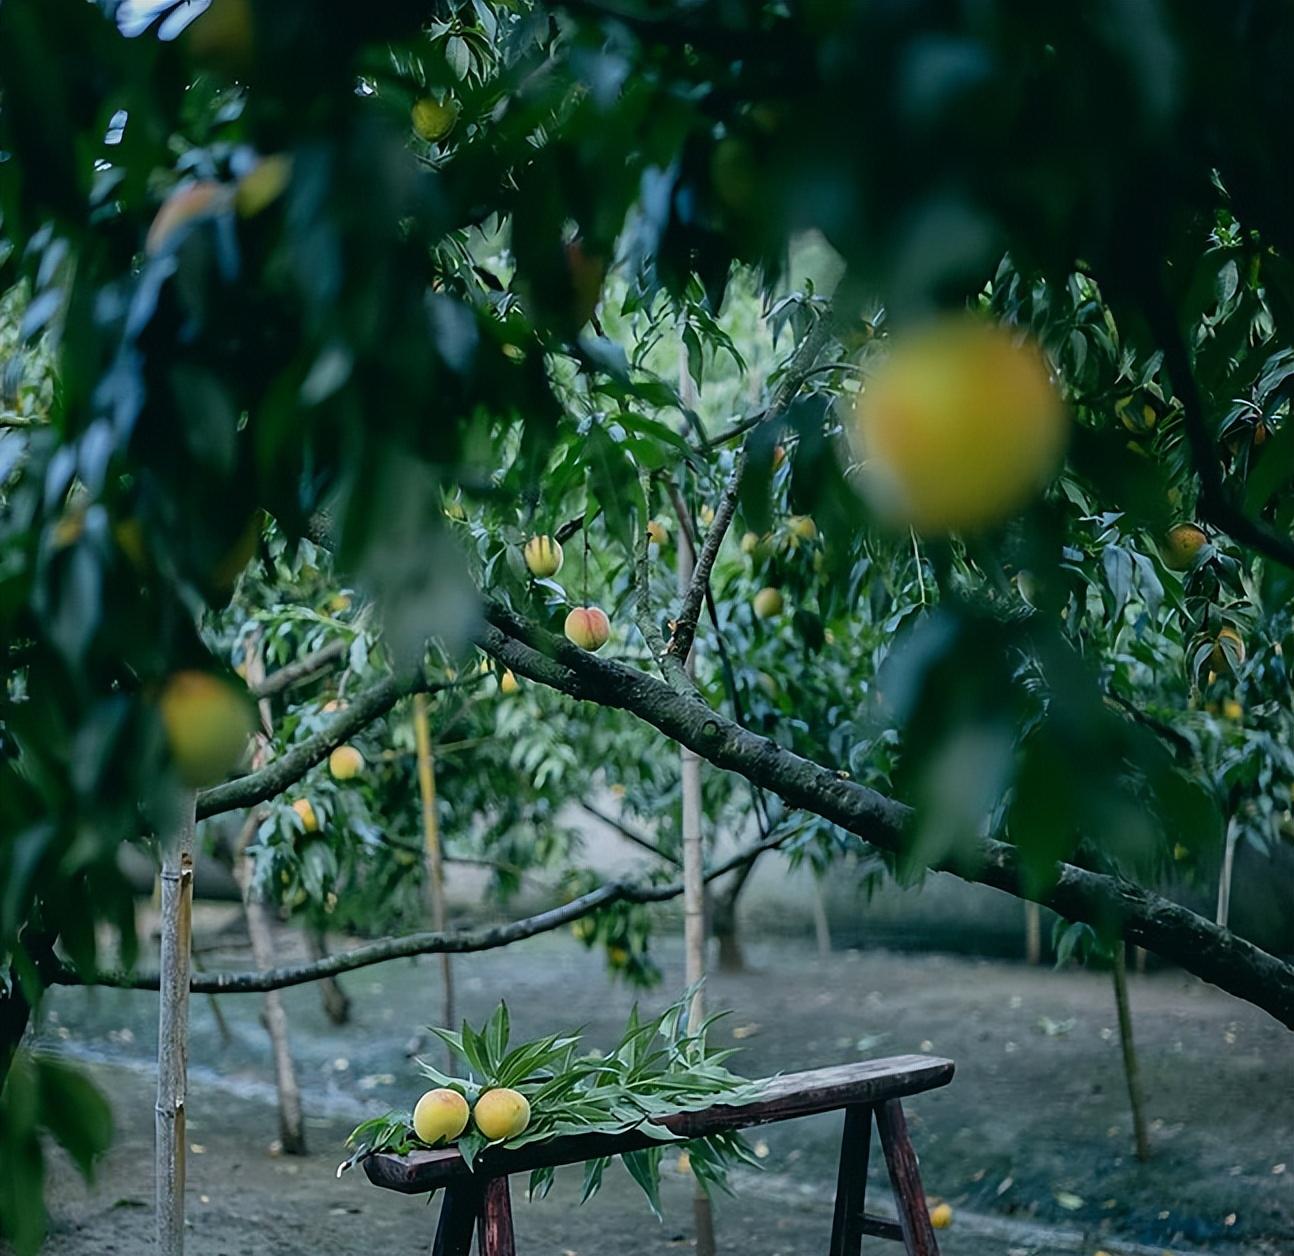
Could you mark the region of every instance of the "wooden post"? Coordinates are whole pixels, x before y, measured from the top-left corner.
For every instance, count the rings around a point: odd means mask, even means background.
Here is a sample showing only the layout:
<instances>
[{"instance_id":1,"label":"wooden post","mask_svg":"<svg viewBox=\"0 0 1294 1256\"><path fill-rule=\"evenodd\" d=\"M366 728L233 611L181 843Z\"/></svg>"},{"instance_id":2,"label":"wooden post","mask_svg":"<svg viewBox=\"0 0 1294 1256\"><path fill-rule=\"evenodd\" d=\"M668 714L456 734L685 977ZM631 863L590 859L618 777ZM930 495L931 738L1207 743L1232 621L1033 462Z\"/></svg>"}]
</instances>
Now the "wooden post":
<instances>
[{"instance_id":1,"label":"wooden post","mask_svg":"<svg viewBox=\"0 0 1294 1256\"><path fill-rule=\"evenodd\" d=\"M894 1193L904 1247L909 1256L938 1256L938 1248L929 1216L916 1153L912 1145L901 1103L897 1098L880 1104L875 1111L879 1135Z\"/></svg>"},{"instance_id":2,"label":"wooden post","mask_svg":"<svg viewBox=\"0 0 1294 1256\"><path fill-rule=\"evenodd\" d=\"M838 1178L829 1256L860 1256L863 1230L866 1185L870 1151L872 1109L865 1105L854 1105L846 1108L838 1172Z\"/></svg>"},{"instance_id":3,"label":"wooden post","mask_svg":"<svg viewBox=\"0 0 1294 1256\"><path fill-rule=\"evenodd\" d=\"M436 802L436 791L427 696L418 692L412 701L418 777L422 806L422 817L429 902L434 930L443 932L447 926L443 855L440 840ZM441 952L443 998L441 1025L452 1030L455 1022L454 991L451 957L448 952ZM450 1052L451 1069L454 1062Z\"/></svg>"},{"instance_id":4,"label":"wooden post","mask_svg":"<svg viewBox=\"0 0 1294 1256\"><path fill-rule=\"evenodd\" d=\"M474 1180L450 1184L445 1190L432 1249L432 1256L469 1256L474 1232L482 1207L482 1190Z\"/></svg>"},{"instance_id":5,"label":"wooden post","mask_svg":"<svg viewBox=\"0 0 1294 1256\"><path fill-rule=\"evenodd\" d=\"M1141 1085L1132 1025L1126 975L1126 944L1120 940L1115 946L1113 958L1113 974L1123 1063L1132 1114L1136 1157L1143 1162L1149 1159L1150 1153L1144 1110L1144 1098Z\"/></svg>"},{"instance_id":6,"label":"wooden post","mask_svg":"<svg viewBox=\"0 0 1294 1256\"><path fill-rule=\"evenodd\" d=\"M184 1207L186 1132L185 1110L187 1083L188 1017L191 956L193 864L196 795L190 793L184 800L180 828L175 840L164 847L161 877L161 946L160 963L157 1094L155 1110L155 1150L157 1246L159 1256L182 1256L184 1244Z\"/></svg>"},{"instance_id":7,"label":"wooden post","mask_svg":"<svg viewBox=\"0 0 1294 1256\"><path fill-rule=\"evenodd\" d=\"M508 1176L504 1175L491 1179L485 1184L483 1201L478 1226L478 1249L480 1256L516 1256Z\"/></svg>"},{"instance_id":8,"label":"wooden post","mask_svg":"<svg viewBox=\"0 0 1294 1256\"><path fill-rule=\"evenodd\" d=\"M693 750L680 746L681 794L682 877L684 885L685 966L687 984L696 986L688 1014L689 1030L694 1031L704 1021L704 995L700 984L706 973L705 957L706 935L704 861L702 819L701 759ZM698 1182L694 1196L694 1216L697 1234L697 1256L714 1256L716 1248L710 1199ZM678 586L681 595L685 595L692 579L695 557L687 541L687 529L680 518L677 554ZM695 672L695 650L691 650L685 662L688 675Z\"/></svg>"}]
</instances>

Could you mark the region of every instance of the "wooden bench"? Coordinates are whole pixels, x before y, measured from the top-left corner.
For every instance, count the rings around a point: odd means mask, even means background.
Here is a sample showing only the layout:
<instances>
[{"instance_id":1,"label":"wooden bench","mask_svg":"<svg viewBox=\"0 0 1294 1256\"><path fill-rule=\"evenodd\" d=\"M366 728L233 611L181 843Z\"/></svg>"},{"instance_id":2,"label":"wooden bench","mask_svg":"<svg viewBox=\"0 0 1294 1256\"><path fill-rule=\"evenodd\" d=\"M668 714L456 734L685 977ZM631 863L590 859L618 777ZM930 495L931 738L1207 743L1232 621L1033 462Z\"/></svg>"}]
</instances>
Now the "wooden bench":
<instances>
[{"instance_id":1,"label":"wooden bench","mask_svg":"<svg viewBox=\"0 0 1294 1256\"><path fill-rule=\"evenodd\" d=\"M759 1100L738 1106L719 1106L655 1119L685 1139L843 1109L845 1116L829 1256L858 1256L863 1234L899 1241L910 1256L939 1256L918 1168L900 1099L946 1085L955 1072L952 1061L926 1056L902 1056L780 1076L770 1080ZM633 1129L625 1133L576 1135L533 1143L515 1150L488 1148L470 1171L455 1148L373 1155L364 1162L369 1180L379 1186L412 1195L446 1189L432 1251L433 1256L466 1256L478 1230L480 1256L515 1256L508 1177L538 1168L572 1164L646 1148L661 1142ZM896 1203L898 1222L865 1213L864 1202L873 1118L876 1123Z\"/></svg>"}]
</instances>

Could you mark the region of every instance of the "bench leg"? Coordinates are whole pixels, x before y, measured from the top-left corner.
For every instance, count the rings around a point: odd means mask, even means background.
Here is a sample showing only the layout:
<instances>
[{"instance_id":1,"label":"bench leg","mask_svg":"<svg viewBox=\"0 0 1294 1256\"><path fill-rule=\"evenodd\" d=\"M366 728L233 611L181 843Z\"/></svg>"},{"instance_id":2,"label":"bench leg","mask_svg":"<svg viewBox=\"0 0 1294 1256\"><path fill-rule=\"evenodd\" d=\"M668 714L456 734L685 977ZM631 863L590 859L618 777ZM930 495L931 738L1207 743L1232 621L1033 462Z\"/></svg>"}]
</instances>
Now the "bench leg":
<instances>
[{"instance_id":1,"label":"bench leg","mask_svg":"<svg viewBox=\"0 0 1294 1256\"><path fill-rule=\"evenodd\" d=\"M938 1248L929 1216L917 1159L910 1138L900 1100L894 1099L879 1105L876 1110L877 1125L895 1198L905 1252L910 1256L938 1256Z\"/></svg>"},{"instance_id":2,"label":"bench leg","mask_svg":"<svg viewBox=\"0 0 1294 1256\"><path fill-rule=\"evenodd\" d=\"M871 1136L872 1110L868 1105L846 1107L840 1157L829 1256L860 1256L863 1230L862 1226Z\"/></svg>"},{"instance_id":3,"label":"bench leg","mask_svg":"<svg viewBox=\"0 0 1294 1256\"><path fill-rule=\"evenodd\" d=\"M474 1182L466 1181L448 1186L445 1190L432 1249L432 1256L469 1256L478 1215L482 1208L481 1190Z\"/></svg>"},{"instance_id":4,"label":"bench leg","mask_svg":"<svg viewBox=\"0 0 1294 1256\"><path fill-rule=\"evenodd\" d=\"M481 1256L516 1256L508 1176L488 1180L485 1186L478 1222L478 1249Z\"/></svg>"}]
</instances>

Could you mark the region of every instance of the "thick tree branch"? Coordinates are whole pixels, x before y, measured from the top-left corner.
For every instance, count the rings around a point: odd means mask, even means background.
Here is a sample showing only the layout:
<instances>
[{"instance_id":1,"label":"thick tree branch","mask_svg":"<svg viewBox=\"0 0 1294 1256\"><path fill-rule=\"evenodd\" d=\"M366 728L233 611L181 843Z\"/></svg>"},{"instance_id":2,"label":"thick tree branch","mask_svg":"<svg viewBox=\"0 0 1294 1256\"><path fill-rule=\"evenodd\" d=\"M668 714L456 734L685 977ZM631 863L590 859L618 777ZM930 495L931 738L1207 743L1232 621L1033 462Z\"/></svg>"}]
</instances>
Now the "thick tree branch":
<instances>
[{"instance_id":1,"label":"thick tree branch","mask_svg":"<svg viewBox=\"0 0 1294 1256\"><path fill-rule=\"evenodd\" d=\"M668 901L683 894L682 882L654 885L620 881L606 884L563 905L507 924L471 931L422 932L395 938L388 938L307 963L257 971L200 973L191 977L190 989L194 993L261 993L307 983L390 960L434 953L469 953L499 948L559 928L616 901L647 903ZM91 985L133 989L158 990L159 975L155 972L117 970L84 975L68 965L54 961L46 963L41 972L47 985ZM705 873L707 881L720 877L787 841L794 834L787 832L755 842Z\"/></svg>"},{"instance_id":2,"label":"thick tree branch","mask_svg":"<svg viewBox=\"0 0 1294 1256\"><path fill-rule=\"evenodd\" d=\"M249 689L252 696L259 700L275 696L294 685L317 676L348 653L351 642L339 637L316 650L266 676L263 681Z\"/></svg>"},{"instance_id":3,"label":"thick tree branch","mask_svg":"<svg viewBox=\"0 0 1294 1256\"><path fill-rule=\"evenodd\" d=\"M197 818L201 820L232 810L253 806L276 796L294 784L335 749L392 708L401 698L417 692L435 693L478 682L479 675L452 682L431 682L423 672L403 677L388 677L357 696L320 732L308 738L263 768L199 793L197 801Z\"/></svg>"},{"instance_id":4,"label":"thick tree branch","mask_svg":"<svg viewBox=\"0 0 1294 1256\"><path fill-rule=\"evenodd\" d=\"M909 808L746 730L700 701L677 693L645 673L583 653L521 620L508 610L492 604L479 642L485 650L517 673L583 700L628 711L718 767L735 772L782 797L787 804L818 814L884 851L902 853L910 815ZM1037 896L1027 892L1019 874L1015 847L996 841L983 841L973 857L938 865L939 869L1048 905L1066 918L1120 931L1127 941L1148 948L1223 989L1256 1005L1294 1029L1294 967L1170 900L1117 877L1059 863L1053 889Z\"/></svg>"}]
</instances>

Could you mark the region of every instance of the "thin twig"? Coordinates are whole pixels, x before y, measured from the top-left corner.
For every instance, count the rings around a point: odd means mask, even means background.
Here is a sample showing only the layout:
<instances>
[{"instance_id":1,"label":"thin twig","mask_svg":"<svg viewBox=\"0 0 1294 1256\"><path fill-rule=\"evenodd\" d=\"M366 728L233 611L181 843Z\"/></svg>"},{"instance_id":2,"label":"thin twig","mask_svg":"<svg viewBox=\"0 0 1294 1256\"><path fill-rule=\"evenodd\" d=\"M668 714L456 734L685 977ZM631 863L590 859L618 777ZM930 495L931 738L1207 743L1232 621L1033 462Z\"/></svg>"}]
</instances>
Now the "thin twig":
<instances>
[{"instance_id":1,"label":"thin twig","mask_svg":"<svg viewBox=\"0 0 1294 1256\"><path fill-rule=\"evenodd\" d=\"M293 685L314 677L326 670L335 662L347 654L350 648L350 641L339 637L303 657L276 670L258 684L249 688L251 695L258 700L275 696Z\"/></svg>"},{"instance_id":2,"label":"thin twig","mask_svg":"<svg viewBox=\"0 0 1294 1256\"><path fill-rule=\"evenodd\" d=\"M691 652L701 608L704 601L714 563L735 512L742 480L747 464L747 452L744 447L735 457L732 470L715 510L715 516L698 555L692 577L664 653L685 661Z\"/></svg>"},{"instance_id":3,"label":"thin twig","mask_svg":"<svg viewBox=\"0 0 1294 1256\"><path fill-rule=\"evenodd\" d=\"M635 620L654 662L659 667L664 678L677 692L695 694L695 686L678 656L669 653L663 635L655 621L650 589L650 556L651 540L645 529L638 544L634 567L635 601ZM643 481L644 498L649 501L650 477L644 472Z\"/></svg>"},{"instance_id":4,"label":"thin twig","mask_svg":"<svg viewBox=\"0 0 1294 1256\"><path fill-rule=\"evenodd\" d=\"M579 806L589 814L610 827L630 842L677 867L681 861L677 856L665 850L658 844L618 818L602 810L585 800L581 800Z\"/></svg>"},{"instance_id":5,"label":"thin twig","mask_svg":"<svg viewBox=\"0 0 1294 1256\"><path fill-rule=\"evenodd\" d=\"M652 903L670 901L683 892L681 881L660 885L621 881L607 883L561 906L507 924L481 929L418 933L381 940L303 964L242 972L214 972L191 978L191 993L261 993L303 984L394 959L434 953L467 953L495 949L556 929L615 902ZM70 965L57 961L47 962L42 975L50 985L93 985L132 989L158 989L157 972L116 970L83 975ZM713 880L789 840L793 833L788 832L753 843L708 871L704 879Z\"/></svg>"},{"instance_id":6,"label":"thin twig","mask_svg":"<svg viewBox=\"0 0 1294 1256\"><path fill-rule=\"evenodd\" d=\"M716 602L711 585L707 582L705 588L705 601L708 614L715 632L715 642L725 689L732 708L734 721L744 728L747 724L730 652L721 628ZM667 487L680 525L681 543L687 543L695 564L696 548L694 526L687 505L673 480L667 480ZM769 828L767 803L761 788L748 780L754 811L761 835L767 835Z\"/></svg>"},{"instance_id":7,"label":"thin twig","mask_svg":"<svg viewBox=\"0 0 1294 1256\"><path fill-rule=\"evenodd\" d=\"M748 443L735 457L732 471L715 509L715 517L698 555L694 572L675 623L666 653L684 661L690 653L695 636L697 624L715 560L734 515L748 458ZM831 335L831 322L827 316L821 316L796 349L762 422L778 423L789 410Z\"/></svg>"}]
</instances>

